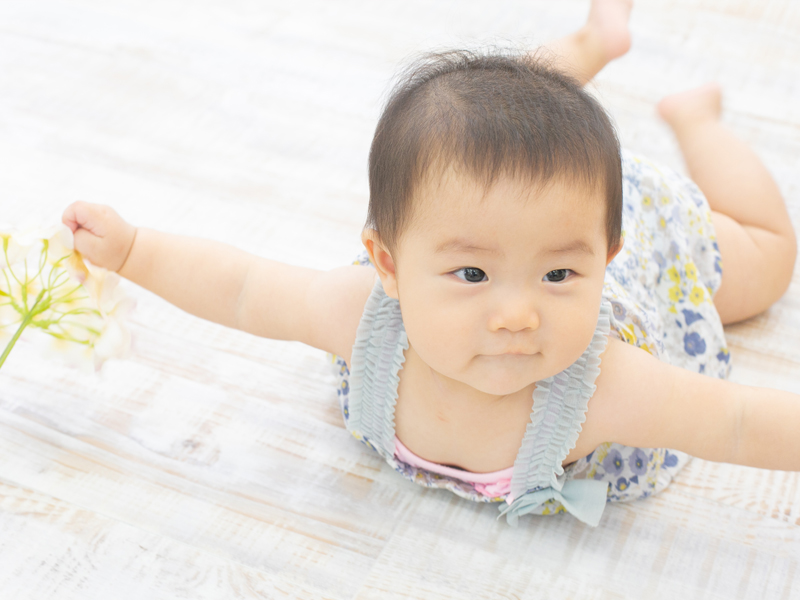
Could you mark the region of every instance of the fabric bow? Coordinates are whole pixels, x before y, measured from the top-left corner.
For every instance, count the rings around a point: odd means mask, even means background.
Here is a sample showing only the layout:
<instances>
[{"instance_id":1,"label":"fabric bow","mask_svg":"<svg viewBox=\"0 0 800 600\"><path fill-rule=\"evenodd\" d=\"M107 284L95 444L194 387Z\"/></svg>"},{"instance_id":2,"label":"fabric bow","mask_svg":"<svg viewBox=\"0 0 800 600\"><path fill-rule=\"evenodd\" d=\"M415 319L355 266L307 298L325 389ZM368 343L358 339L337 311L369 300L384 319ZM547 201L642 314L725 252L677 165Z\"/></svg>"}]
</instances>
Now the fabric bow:
<instances>
[{"instance_id":1,"label":"fabric bow","mask_svg":"<svg viewBox=\"0 0 800 600\"><path fill-rule=\"evenodd\" d=\"M506 514L508 524L517 527L519 517L532 512L546 501L553 499L559 500L570 513L582 522L594 527L598 525L606 504L609 482L586 479L571 479L564 483L562 490L558 490L550 487L528 492L517 498L509 505L500 508L501 513L498 519Z\"/></svg>"}]
</instances>

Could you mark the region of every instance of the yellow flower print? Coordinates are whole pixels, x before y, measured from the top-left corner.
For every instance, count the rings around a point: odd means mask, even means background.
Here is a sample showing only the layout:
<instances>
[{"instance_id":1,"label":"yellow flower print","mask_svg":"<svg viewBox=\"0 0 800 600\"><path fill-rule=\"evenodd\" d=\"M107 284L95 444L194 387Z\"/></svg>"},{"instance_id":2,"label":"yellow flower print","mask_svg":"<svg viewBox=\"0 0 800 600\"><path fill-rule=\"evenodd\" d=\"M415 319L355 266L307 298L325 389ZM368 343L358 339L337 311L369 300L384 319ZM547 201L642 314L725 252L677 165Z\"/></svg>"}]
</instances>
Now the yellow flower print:
<instances>
[{"instance_id":1,"label":"yellow flower print","mask_svg":"<svg viewBox=\"0 0 800 600\"><path fill-rule=\"evenodd\" d=\"M668 311L674 314L677 314L677 311L675 306L673 305L668 308Z\"/></svg>"},{"instance_id":2,"label":"yellow flower print","mask_svg":"<svg viewBox=\"0 0 800 600\"><path fill-rule=\"evenodd\" d=\"M703 302L705 297L704 289L698 286L694 286L690 294L690 299L695 306L697 306Z\"/></svg>"},{"instance_id":3,"label":"yellow flower print","mask_svg":"<svg viewBox=\"0 0 800 600\"><path fill-rule=\"evenodd\" d=\"M672 301L677 302L682 299L684 295L679 285L677 285L669 289L669 296Z\"/></svg>"},{"instance_id":4,"label":"yellow flower print","mask_svg":"<svg viewBox=\"0 0 800 600\"><path fill-rule=\"evenodd\" d=\"M597 447L595 453L598 462L602 462L608 454L611 446L611 442L606 442Z\"/></svg>"},{"instance_id":5,"label":"yellow flower print","mask_svg":"<svg viewBox=\"0 0 800 600\"><path fill-rule=\"evenodd\" d=\"M634 333L633 325L629 325L620 328L620 332L623 337L623 341L629 344L634 344L636 340L636 337Z\"/></svg>"},{"instance_id":6,"label":"yellow flower print","mask_svg":"<svg viewBox=\"0 0 800 600\"><path fill-rule=\"evenodd\" d=\"M693 262L690 262L685 265L686 274L687 278L693 281L697 282L697 268Z\"/></svg>"},{"instance_id":7,"label":"yellow flower print","mask_svg":"<svg viewBox=\"0 0 800 600\"><path fill-rule=\"evenodd\" d=\"M663 216L659 218L658 224L660 228L665 229L666 227L667 222L665 218Z\"/></svg>"},{"instance_id":8,"label":"yellow flower print","mask_svg":"<svg viewBox=\"0 0 800 600\"><path fill-rule=\"evenodd\" d=\"M644 196L642 199L642 204L644 209L647 210L651 210L654 206L654 204L653 199L649 196Z\"/></svg>"},{"instance_id":9,"label":"yellow flower print","mask_svg":"<svg viewBox=\"0 0 800 600\"><path fill-rule=\"evenodd\" d=\"M662 205L664 205L669 204L670 200L669 196L665 195L661 197L661 201Z\"/></svg>"},{"instance_id":10,"label":"yellow flower print","mask_svg":"<svg viewBox=\"0 0 800 600\"><path fill-rule=\"evenodd\" d=\"M679 273L676 267L672 266L667 272L669 277L672 281L676 283L680 283L681 278Z\"/></svg>"}]
</instances>

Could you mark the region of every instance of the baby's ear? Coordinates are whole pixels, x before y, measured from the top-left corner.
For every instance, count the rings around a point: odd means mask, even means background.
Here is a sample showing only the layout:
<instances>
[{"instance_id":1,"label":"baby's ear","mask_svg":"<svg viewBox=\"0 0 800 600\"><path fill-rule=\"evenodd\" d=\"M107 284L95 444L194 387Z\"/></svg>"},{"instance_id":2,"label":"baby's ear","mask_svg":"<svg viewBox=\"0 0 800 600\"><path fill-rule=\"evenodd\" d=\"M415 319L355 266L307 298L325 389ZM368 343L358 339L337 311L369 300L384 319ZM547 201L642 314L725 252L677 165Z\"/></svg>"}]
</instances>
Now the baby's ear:
<instances>
[{"instance_id":1,"label":"baby's ear","mask_svg":"<svg viewBox=\"0 0 800 600\"><path fill-rule=\"evenodd\" d=\"M377 231L373 229L367 228L362 231L362 241L369 254L370 261L376 269L381 280L382 285L385 292L391 298L398 299L397 286L396 269L394 261L390 253L386 247L381 241Z\"/></svg>"},{"instance_id":2,"label":"baby's ear","mask_svg":"<svg viewBox=\"0 0 800 600\"><path fill-rule=\"evenodd\" d=\"M607 257L606 267L612 261L621 250L623 246L623 242L621 239L617 246L609 250Z\"/></svg>"}]
</instances>

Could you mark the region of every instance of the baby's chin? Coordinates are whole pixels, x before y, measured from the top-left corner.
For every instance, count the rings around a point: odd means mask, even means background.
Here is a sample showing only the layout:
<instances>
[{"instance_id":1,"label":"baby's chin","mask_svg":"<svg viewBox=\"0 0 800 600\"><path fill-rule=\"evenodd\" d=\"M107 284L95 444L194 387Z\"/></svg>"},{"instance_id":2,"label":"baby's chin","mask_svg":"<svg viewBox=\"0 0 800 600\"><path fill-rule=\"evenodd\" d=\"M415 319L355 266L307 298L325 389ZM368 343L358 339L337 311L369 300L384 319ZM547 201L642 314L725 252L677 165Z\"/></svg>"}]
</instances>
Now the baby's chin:
<instances>
[{"instance_id":1,"label":"baby's chin","mask_svg":"<svg viewBox=\"0 0 800 600\"><path fill-rule=\"evenodd\" d=\"M540 353L532 355L511 355L489 356L481 355L474 358L472 372L465 383L484 393L499 396L515 394L537 382L548 378L564 370L574 361L568 362L564 365L558 364L552 364Z\"/></svg>"},{"instance_id":2,"label":"baby's chin","mask_svg":"<svg viewBox=\"0 0 800 600\"><path fill-rule=\"evenodd\" d=\"M496 384L492 382L481 382L477 385L473 385L472 387L481 392L488 395L500 398L501 397L513 396L521 392L524 388L529 387L536 382L528 382L523 385ZM534 388L531 387L531 395Z\"/></svg>"},{"instance_id":3,"label":"baby's chin","mask_svg":"<svg viewBox=\"0 0 800 600\"><path fill-rule=\"evenodd\" d=\"M540 370L537 359L541 359L540 355L505 355L501 356L477 356L472 371L465 382L478 391L495 396L502 396L514 394L536 382L540 378L536 375Z\"/></svg>"}]
</instances>

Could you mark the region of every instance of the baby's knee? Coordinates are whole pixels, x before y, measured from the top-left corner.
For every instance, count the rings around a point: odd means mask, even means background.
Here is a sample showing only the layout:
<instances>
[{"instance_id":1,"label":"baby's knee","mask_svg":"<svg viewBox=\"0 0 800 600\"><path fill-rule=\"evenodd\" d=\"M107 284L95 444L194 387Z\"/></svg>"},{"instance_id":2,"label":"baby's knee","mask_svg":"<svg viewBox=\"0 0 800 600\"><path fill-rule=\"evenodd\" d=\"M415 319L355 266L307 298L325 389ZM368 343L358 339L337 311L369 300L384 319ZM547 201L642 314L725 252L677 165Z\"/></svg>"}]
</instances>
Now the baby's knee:
<instances>
[{"instance_id":1,"label":"baby's knee","mask_svg":"<svg viewBox=\"0 0 800 600\"><path fill-rule=\"evenodd\" d=\"M772 243L764 250L765 258L771 263L770 268L774 274L773 283L773 303L780 299L789 288L794 274L798 250L796 233L790 222L787 228L775 237Z\"/></svg>"},{"instance_id":2,"label":"baby's knee","mask_svg":"<svg viewBox=\"0 0 800 600\"><path fill-rule=\"evenodd\" d=\"M793 276L798 252L798 242L796 232L790 220L789 222L789 228L785 237L786 253L786 257L785 259L787 264L786 269L787 273L786 275L787 279L786 284L787 288Z\"/></svg>"}]
</instances>

